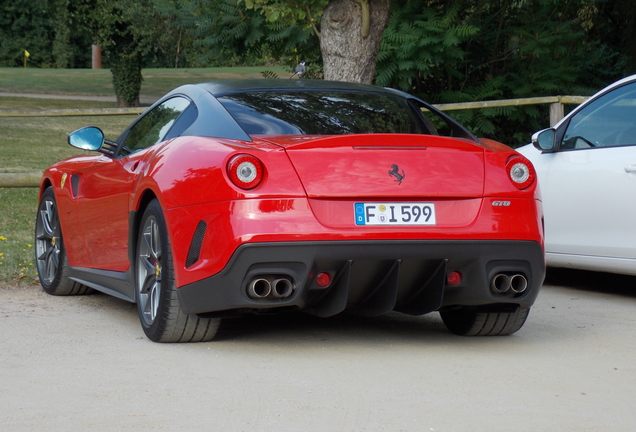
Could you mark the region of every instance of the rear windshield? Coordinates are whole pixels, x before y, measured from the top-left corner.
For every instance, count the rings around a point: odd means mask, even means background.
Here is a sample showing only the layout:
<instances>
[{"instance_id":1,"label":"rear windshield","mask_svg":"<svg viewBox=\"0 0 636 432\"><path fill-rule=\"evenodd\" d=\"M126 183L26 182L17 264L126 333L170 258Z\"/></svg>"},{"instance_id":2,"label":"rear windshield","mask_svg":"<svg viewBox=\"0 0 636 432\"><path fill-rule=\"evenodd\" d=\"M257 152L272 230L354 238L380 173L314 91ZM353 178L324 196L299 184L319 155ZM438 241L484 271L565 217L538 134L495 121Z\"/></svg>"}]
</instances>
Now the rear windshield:
<instances>
[{"instance_id":1,"label":"rear windshield","mask_svg":"<svg viewBox=\"0 0 636 432\"><path fill-rule=\"evenodd\" d=\"M421 120L405 99L388 95L350 92L318 91L307 92L281 91L258 92L232 94L217 98L248 135L335 135L352 134L383 133L426 134Z\"/></svg>"}]
</instances>

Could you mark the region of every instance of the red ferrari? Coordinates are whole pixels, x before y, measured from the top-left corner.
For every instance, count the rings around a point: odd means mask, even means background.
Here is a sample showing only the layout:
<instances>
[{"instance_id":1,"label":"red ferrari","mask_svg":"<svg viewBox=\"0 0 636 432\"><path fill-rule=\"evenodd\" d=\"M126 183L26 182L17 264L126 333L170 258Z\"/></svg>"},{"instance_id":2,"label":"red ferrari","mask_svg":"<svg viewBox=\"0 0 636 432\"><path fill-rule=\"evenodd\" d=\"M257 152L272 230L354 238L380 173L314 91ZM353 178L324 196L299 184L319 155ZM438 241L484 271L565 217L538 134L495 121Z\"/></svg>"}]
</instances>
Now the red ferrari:
<instances>
[{"instance_id":1,"label":"red ferrari","mask_svg":"<svg viewBox=\"0 0 636 432\"><path fill-rule=\"evenodd\" d=\"M105 140L100 128L86 127L69 134L70 145L93 152L56 163L43 173L35 230L37 268L44 291L56 295L82 294L94 289L136 303L142 328L149 339L158 342L208 341L215 336L221 319L245 314L302 311L325 318L346 311L368 317L395 311L418 316L438 310L448 330L461 335L507 335L520 330L540 289L545 273L541 203L534 168L528 160L502 143L473 137L466 129L419 98L394 90L348 83L302 80L230 80L179 87L162 98L131 124L115 142Z\"/></svg>"}]
</instances>

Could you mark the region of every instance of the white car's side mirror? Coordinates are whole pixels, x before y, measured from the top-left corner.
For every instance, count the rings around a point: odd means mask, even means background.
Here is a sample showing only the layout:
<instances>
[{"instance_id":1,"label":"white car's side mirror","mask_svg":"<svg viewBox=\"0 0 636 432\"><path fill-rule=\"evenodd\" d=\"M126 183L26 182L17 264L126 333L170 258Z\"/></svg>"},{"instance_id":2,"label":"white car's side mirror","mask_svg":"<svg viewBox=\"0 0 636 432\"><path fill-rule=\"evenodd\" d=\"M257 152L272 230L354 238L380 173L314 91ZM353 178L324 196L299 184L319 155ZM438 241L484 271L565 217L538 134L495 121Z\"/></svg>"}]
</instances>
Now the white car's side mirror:
<instances>
[{"instance_id":1,"label":"white car's side mirror","mask_svg":"<svg viewBox=\"0 0 636 432\"><path fill-rule=\"evenodd\" d=\"M539 150L543 152L552 152L556 150L556 132L554 128L549 128L537 132L532 135L532 142L535 147Z\"/></svg>"}]
</instances>

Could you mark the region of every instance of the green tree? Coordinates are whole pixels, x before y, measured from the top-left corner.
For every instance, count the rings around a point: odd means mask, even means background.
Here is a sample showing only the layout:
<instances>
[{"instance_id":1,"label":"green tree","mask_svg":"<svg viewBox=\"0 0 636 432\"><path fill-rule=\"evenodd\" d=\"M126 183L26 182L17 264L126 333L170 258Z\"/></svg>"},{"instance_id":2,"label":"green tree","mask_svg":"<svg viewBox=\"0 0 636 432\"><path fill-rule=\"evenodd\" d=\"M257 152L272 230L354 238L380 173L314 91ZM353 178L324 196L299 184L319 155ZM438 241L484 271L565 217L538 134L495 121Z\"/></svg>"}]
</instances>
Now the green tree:
<instances>
[{"instance_id":1,"label":"green tree","mask_svg":"<svg viewBox=\"0 0 636 432\"><path fill-rule=\"evenodd\" d=\"M284 0L240 0L249 9L259 10L269 22L279 22L285 25L295 24L301 22L313 30L319 39L324 71L324 78L330 80L371 83L374 77L376 61L383 32L389 17L390 0L318 0L303 2Z\"/></svg>"},{"instance_id":2,"label":"green tree","mask_svg":"<svg viewBox=\"0 0 636 432\"><path fill-rule=\"evenodd\" d=\"M585 33L585 41L576 51L576 63L584 72L577 80L578 85L594 88L599 88L621 77L636 73L636 11L632 0L582 0L578 15L578 22Z\"/></svg>"},{"instance_id":3,"label":"green tree","mask_svg":"<svg viewBox=\"0 0 636 432\"><path fill-rule=\"evenodd\" d=\"M87 16L92 4L92 0L50 0L51 10L50 16L53 22L54 34L51 49L55 62L56 67L61 68L79 68L90 67L91 63L91 46L93 39L87 23Z\"/></svg>"},{"instance_id":4,"label":"green tree","mask_svg":"<svg viewBox=\"0 0 636 432\"><path fill-rule=\"evenodd\" d=\"M18 2L10 0L0 0L0 66L22 66L24 49L31 53L27 64L32 67L85 67L90 64L90 34L81 20L82 10L90 0L34 0L27 2Z\"/></svg>"},{"instance_id":5,"label":"green tree","mask_svg":"<svg viewBox=\"0 0 636 432\"><path fill-rule=\"evenodd\" d=\"M51 50L51 41L54 37L54 29L49 15L50 5L49 0L34 0L30 2L18 2L11 0L0 0L0 63L4 66L22 66L24 50L30 52L29 65L52 67L55 63Z\"/></svg>"},{"instance_id":6,"label":"green tree","mask_svg":"<svg viewBox=\"0 0 636 432\"><path fill-rule=\"evenodd\" d=\"M144 58L150 58L158 51L158 44L169 30L164 18L157 10L152 0L97 0L95 7L90 14L90 21L96 42L102 47L105 60L110 67L113 75L113 82L118 106L139 106L139 96L142 80L142 69Z\"/></svg>"},{"instance_id":7,"label":"green tree","mask_svg":"<svg viewBox=\"0 0 636 432\"><path fill-rule=\"evenodd\" d=\"M299 22L276 20L270 22L260 10L246 8L235 0L189 0L177 2L181 5L178 9L173 8L173 26L183 32L187 45L185 62L189 65L222 66L243 65L260 65L270 63L283 63L295 66L300 58L317 64L320 55L318 41L311 27ZM155 0L156 3L168 3L172 0ZM162 7L159 12L166 13L169 8Z\"/></svg>"},{"instance_id":8,"label":"green tree","mask_svg":"<svg viewBox=\"0 0 636 432\"><path fill-rule=\"evenodd\" d=\"M430 101L447 103L497 99L508 99L574 93L590 93L591 68L584 65L589 51L583 21L588 1L529 0L514 2L503 0L394 0L389 25L385 33L378 64L377 84L395 87L417 94ZM492 137L513 145L527 143L531 132L547 126L547 107L521 106L496 109L454 111L448 112L479 135Z\"/></svg>"}]
</instances>

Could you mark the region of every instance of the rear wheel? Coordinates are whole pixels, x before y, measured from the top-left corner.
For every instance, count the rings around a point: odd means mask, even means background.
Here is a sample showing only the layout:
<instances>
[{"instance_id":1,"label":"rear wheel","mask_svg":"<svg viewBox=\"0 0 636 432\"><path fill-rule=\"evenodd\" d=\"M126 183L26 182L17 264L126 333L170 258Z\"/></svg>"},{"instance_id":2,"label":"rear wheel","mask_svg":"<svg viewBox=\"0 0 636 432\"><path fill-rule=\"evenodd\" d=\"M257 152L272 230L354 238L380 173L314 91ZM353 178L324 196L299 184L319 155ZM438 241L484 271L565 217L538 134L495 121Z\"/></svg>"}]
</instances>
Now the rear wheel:
<instances>
[{"instance_id":1,"label":"rear wheel","mask_svg":"<svg viewBox=\"0 0 636 432\"><path fill-rule=\"evenodd\" d=\"M158 201L154 199L148 206L143 214L138 238L135 268L136 273L135 278L136 303L141 324L146 335L151 340L157 342L199 342L212 340L216 334L220 321L216 318L201 318L195 315L189 315L184 313L181 308L175 284L171 251L164 216Z\"/></svg>"},{"instance_id":2,"label":"rear wheel","mask_svg":"<svg viewBox=\"0 0 636 432\"><path fill-rule=\"evenodd\" d=\"M52 295L79 295L89 293L92 289L70 279L69 274L69 266L64 245L56 201L52 186L48 187L42 195L38 209L35 227L35 251L38 274L41 285L46 292Z\"/></svg>"},{"instance_id":3,"label":"rear wheel","mask_svg":"<svg viewBox=\"0 0 636 432\"><path fill-rule=\"evenodd\" d=\"M509 335L515 333L524 325L530 310L518 308L513 312L479 312L478 310L465 308L440 311L441 318L448 329L453 333L464 336L482 336Z\"/></svg>"}]
</instances>

